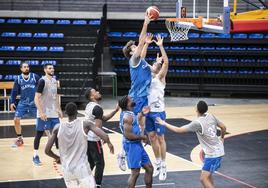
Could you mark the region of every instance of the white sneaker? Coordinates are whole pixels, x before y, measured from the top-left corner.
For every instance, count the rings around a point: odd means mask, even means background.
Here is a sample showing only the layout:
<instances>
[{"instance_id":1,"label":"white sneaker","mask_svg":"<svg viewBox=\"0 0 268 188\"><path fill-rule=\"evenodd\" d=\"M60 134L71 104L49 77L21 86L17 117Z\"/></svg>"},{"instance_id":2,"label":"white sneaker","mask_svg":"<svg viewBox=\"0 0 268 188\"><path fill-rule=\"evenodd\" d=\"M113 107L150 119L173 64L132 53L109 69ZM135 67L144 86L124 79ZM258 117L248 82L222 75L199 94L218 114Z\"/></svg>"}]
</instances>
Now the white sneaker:
<instances>
[{"instance_id":1,"label":"white sneaker","mask_svg":"<svg viewBox=\"0 0 268 188\"><path fill-rule=\"evenodd\" d=\"M167 177L167 173L166 166L161 166L159 177L160 182L161 181L165 181Z\"/></svg>"},{"instance_id":2,"label":"white sneaker","mask_svg":"<svg viewBox=\"0 0 268 188\"><path fill-rule=\"evenodd\" d=\"M154 163L153 167L154 165L153 177L155 177L159 175L161 167L161 163L157 164L158 163Z\"/></svg>"},{"instance_id":3,"label":"white sneaker","mask_svg":"<svg viewBox=\"0 0 268 188\"><path fill-rule=\"evenodd\" d=\"M123 171L126 171L126 156L123 154L118 154L117 156L117 160L119 168Z\"/></svg>"}]
</instances>

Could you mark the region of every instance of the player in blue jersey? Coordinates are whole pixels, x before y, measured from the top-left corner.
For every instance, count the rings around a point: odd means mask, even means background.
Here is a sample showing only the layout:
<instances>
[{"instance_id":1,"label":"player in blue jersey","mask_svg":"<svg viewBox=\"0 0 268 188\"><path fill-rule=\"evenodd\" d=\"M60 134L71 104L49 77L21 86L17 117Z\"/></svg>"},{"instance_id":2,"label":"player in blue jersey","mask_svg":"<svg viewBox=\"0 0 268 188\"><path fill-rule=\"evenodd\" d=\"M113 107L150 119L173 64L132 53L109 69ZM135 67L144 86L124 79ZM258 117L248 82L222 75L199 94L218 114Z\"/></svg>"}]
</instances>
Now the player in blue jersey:
<instances>
[{"instance_id":1,"label":"player in blue jersey","mask_svg":"<svg viewBox=\"0 0 268 188\"><path fill-rule=\"evenodd\" d=\"M36 116L37 110L34 102L34 98L37 84L39 79L39 76L34 73L30 72L29 64L23 61L20 65L21 74L17 76L17 77L14 82L13 88L11 92L11 96L10 100L11 102L10 107L11 111L15 111L14 123L17 136L17 138L14 145L15 147L23 145L23 140L20 119L27 115L32 116L30 117L36 118ZM17 95L20 95L20 100L18 104L16 106L16 99Z\"/></svg>"},{"instance_id":2,"label":"player in blue jersey","mask_svg":"<svg viewBox=\"0 0 268 188\"><path fill-rule=\"evenodd\" d=\"M137 115L134 114L133 109L135 107L135 103L130 96L125 96L119 100L119 106L122 111L122 115L120 115L120 128L123 134L123 147L125 151L127 156L127 160L128 168L132 170L128 180L128 188L134 188L138 177L140 173L140 169L142 166L145 170L144 181L147 188L152 188L152 181L153 167L151 163L148 155L144 149L143 144L142 146L142 141L147 141L147 136L142 134L137 118Z\"/></svg>"}]
</instances>

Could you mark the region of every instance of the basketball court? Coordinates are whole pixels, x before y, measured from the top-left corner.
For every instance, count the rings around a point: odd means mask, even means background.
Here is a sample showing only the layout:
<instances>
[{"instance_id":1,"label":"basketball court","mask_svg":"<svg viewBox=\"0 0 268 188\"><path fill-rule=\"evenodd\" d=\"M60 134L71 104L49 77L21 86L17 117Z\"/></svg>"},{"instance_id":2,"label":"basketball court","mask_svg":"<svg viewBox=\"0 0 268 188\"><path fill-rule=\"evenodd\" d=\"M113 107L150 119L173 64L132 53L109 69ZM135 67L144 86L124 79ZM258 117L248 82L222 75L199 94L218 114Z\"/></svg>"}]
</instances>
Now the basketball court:
<instances>
[{"instance_id":1,"label":"basketball court","mask_svg":"<svg viewBox=\"0 0 268 188\"><path fill-rule=\"evenodd\" d=\"M12 147L16 138L14 127L14 113L9 110L9 98L15 76L19 73L19 62L28 61L32 71L41 74L43 62L50 61L55 65L60 84L62 110L66 103L74 101L79 105L78 118L84 119L86 101L82 99L86 88L90 86L98 88L105 95L100 104L104 110L104 114L111 112L120 98L129 92L129 70L125 59L122 54L122 46L130 39L138 40L139 34L145 11L148 7L157 6L146 12L150 16L155 17L155 21L151 21L149 31L165 36L164 45L171 65L168 72L165 102L166 106L167 122L177 126L182 126L196 119L196 103L202 99L208 103L209 111L221 120L228 127L224 142L225 154L221 167L214 175L215 187L230 188L268 188L268 182L268 87L268 45L268 2L260 0L242 2L247 4L240 8L241 2L224 0L225 1L210 0L186 2L181 0L170 2L157 1L133 3L129 1L108 1L102 2L82 1L80 6L72 2L63 1L56 4L36 1L40 8L44 5L44 10L36 11L34 4L26 1L24 7L21 2L7 0L1 3L3 8L0 12L0 35L0 70L1 107L0 118L0 188L14 188L18 187L37 188L56 188L65 187L61 166L43 152L48 138L43 136L40 143L39 154L43 165L35 166L32 161L36 119L26 117L21 121L24 143L22 147ZM195 188L202 187L199 178L203 163L202 149L194 133L176 134L168 130L165 136L167 144L167 181L160 181L157 177L153 179L153 187L166 188ZM114 155L110 153L108 147L104 145L105 167L102 188L126 188L130 170L120 171L117 162L117 154L121 152L122 144L122 134L119 128L119 112L109 121L104 123L103 129L109 136L115 150ZM144 147L152 162L156 161L151 147L150 143ZM158 48L154 46L148 49L148 59L153 60ZM143 169L135 187L145 187L143 179L144 171ZM142 3L146 4L142 12L138 12ZM172 2L176 10L167 8ZM23 32L26 38L21 39L18 34ZM127 6L133 11L123 13ZM28 16L26 6L32 7ZM57 5L59 10L50 10ZM91 10L82 9L89 5ZM52 151L59 153L54 146ZM67 121L66 115L61 121ZM100 9L99 3L105 4ZM93 14L88 15L86 10ZM43 26L42 20L46 20ZM76 11L82 14L77 15Z\"/></svg>"}]
</instances>

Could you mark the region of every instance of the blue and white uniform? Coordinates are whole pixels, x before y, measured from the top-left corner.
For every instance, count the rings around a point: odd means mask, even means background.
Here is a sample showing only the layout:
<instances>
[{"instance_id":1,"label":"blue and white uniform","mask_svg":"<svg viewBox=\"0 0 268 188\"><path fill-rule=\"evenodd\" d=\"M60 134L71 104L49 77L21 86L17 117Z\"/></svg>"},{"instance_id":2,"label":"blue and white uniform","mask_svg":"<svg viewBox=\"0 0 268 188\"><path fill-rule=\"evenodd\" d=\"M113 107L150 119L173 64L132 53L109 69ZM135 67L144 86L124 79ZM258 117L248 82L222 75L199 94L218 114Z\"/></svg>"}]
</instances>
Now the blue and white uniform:
<instances>
[{"instance_id":1,"label":"blue and white uniform","mask_svg":"<svg viewBox=\"0 0 268 188\"><path fill-rule=\"evenodd\" d=\"M123 123L124 119L126 116L130 116L133 118L132 127L132 133L136 135L140 135L141 133L137 118L137 117L133 112L129 111L123 111L120 115L120 128L123 133L123 147L125 151L127 156L127 160L128 166L130 169L140 168L145 165L151 163L148 155L144 149L141 140L138 140L132 141L126 138L124 132L124 127Z\"/></svg>"},{"instance_id":2,"label":"blue and white uniform","mask_svg":"<svg viewBox=\"0 0 268 188\"><path fill-rule=\"evenodd\" d=\"M149 66L145 59L140 59L138 64L134 66L133 67L134 63L133 62L135 57L132 56L129 61L130 72L131 82L131 87L129 91L129 96L131 96L136 104L133 110L134 113L137 114L142 111L143 106L148 106L148 101L147 97L149 93L149 87L151 83L151 71Z\"/></svg>"},{"instance_id":3,"label":"blue and white uniform","mask_svg":"<svg viewBox=\"0 0 268 188\"><path fill-rule=\"evenodd\" d=\"M29 79L25 79L22 74L17 76L17 78L15 79L13 88L11 92L11 99L10 97L11 103L15 104L17 95L20 95L20 100L16 108L15 117L20 118L24 117L27 114L32 117L36 117L37 110L34 101L35 93L38 82L40 78L39 76L33 73L29 73L28 78Z\"/></svg>"}]
</instances>

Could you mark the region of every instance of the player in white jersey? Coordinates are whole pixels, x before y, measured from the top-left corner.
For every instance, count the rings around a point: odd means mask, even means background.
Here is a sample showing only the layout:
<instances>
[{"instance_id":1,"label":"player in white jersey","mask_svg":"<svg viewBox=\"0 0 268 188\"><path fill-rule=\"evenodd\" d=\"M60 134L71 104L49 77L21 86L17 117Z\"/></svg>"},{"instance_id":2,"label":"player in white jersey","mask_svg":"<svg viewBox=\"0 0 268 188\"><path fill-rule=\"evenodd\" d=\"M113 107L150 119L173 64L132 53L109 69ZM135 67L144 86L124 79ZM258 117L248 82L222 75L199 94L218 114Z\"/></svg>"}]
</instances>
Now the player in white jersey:
<instances>
[{"instance_id":1,"label":"player in white jersey","mask_svg":"<svg viewBox=\"0 0 268 188\"><path fill-rule=\"evenodd\" d=\"M157 40L154 42L159 46L162 56L161 58L157 53L157 58L155 63L153 63L152 68L152 80L149 89L148 102L150 109L150 113L146 117L146 124L145 129L149 137L154 153L156 160L154 167L154 172L153 176L155 177L159 174L159 180L164 181L167 177L165 157L166 159L166 144L164 135L165 131L165 127L162 126L156 123L156 118L159 117L164 120L166 119L165 108L164 96L166 83L166 77L168 70L168 64L169 64L167 55L163 46L163 39L161 36L157 36Z\"/></svg>"},{"instance_id":2,"label":"player in white jersey","mask_svg":"<svg viewBox=\"0 0 268 188\"><path fill-rule=\"evenodd\" d=\"M70 102L66 105L65 110L68 117L68 121L63 123L57 124L53 130L52 135L47 144L45 149L45 153L49 156L55 159L57 163L61 163L63 171L65 183L68 188L95 188L96 184L93 176L88 162L87 151L87 132L92 131L102 139L110 146L110 150L113 151L112 145L110 145L110 141L108 135L99 128L95 126L94 122L88 120L84 121L77 119L77 108L76 104ZM58 137L59 150L60 156L56 155L51 149L53 145L56 140Z\"/></svg>"},{"instance_id":3,"label":"player in white jersey","mask_svg":"<svg viewBox=\"0 0 268 188\"><path fill-rule=\"evenodd\" d=\"M197 110L196 110L198 118L190 123L181 127L177 127L169 124L164 121L160 118L157 118L157 122L162 125L163 125L173 132L179 133L194 132L196 133L201 146L205 154L204 164L202 170L200 178L201 182L205 188L213 188L214 186L212 175L216 170L220 168L222 158L224 155L224 137L226 132L226 128L224 124L217 119L214 115L207 113L208 107L205 101L199 101L197 105ZM220 137L217 136L217 128L221 128L221 133Z\"/></svg>"}]
</instances>

